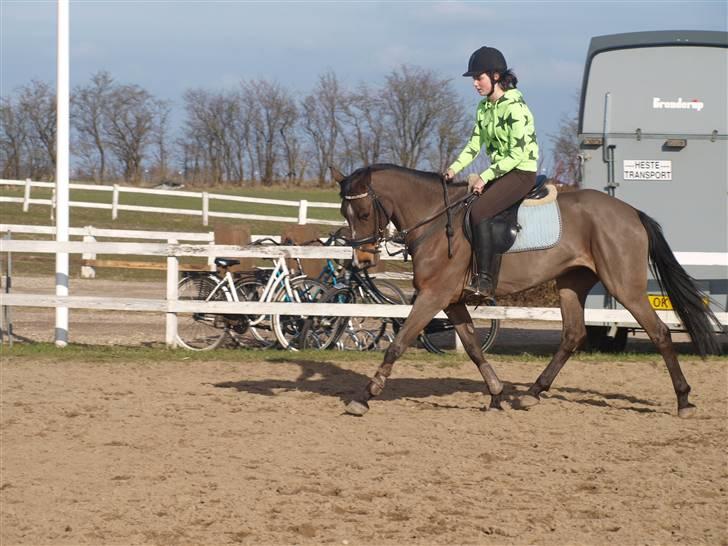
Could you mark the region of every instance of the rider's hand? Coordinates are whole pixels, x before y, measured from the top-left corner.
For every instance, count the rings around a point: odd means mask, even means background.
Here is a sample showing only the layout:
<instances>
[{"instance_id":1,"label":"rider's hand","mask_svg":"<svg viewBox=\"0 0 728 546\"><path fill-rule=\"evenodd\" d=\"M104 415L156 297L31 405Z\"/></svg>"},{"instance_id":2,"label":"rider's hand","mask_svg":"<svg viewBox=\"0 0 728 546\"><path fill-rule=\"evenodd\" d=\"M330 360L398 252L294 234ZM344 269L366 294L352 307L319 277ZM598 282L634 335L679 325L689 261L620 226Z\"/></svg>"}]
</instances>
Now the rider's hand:
<instances>
[{"instance_id":1,"label":"rider's hand","mask_svg":"<svg viewBox=\"0 0 728 546\"><path fill-rule=\"evenodd\" d=\"M447 169L447 170L443 175L443 176L447 182L449 182L453 180L455 176L455 172L451 169Z\"/></svg>"},{"instance_id":2,"label":"rider's hand","mask_svg":"<svg viewBox=\"0 0 728 546\"><path fill-rule=\"evenodd\" d=\"M472 185L472 192L477 195L479 195L482 193L485 186L485 182L481 179L483 178L478 177L474 182Z\"/></svg>"}]
</instances>

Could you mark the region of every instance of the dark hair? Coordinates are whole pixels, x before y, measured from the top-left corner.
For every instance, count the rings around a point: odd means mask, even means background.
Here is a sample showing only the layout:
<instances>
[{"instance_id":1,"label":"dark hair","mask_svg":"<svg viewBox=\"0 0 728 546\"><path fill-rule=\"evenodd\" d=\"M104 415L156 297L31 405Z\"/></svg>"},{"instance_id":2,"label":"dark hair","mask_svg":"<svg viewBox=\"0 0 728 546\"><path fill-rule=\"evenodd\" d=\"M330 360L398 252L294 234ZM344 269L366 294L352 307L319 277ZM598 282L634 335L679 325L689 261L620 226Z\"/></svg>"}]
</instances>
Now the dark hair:
<instances>
[{"instance_id":1,"label":"dark hair","mask_svg":"<svg viewBox=\"0 0 728 546\"><path fill-rule=\"evenodd\" d=\"M506 90L512 89L517 87L518 79L515 74L511 69L506 69L504 72L500 73L500 79L496 83L500 84L501 88L505 91ZM488 74L493 78L493 73L498 71L489 71Z\"/></svg>"}]
</instances>

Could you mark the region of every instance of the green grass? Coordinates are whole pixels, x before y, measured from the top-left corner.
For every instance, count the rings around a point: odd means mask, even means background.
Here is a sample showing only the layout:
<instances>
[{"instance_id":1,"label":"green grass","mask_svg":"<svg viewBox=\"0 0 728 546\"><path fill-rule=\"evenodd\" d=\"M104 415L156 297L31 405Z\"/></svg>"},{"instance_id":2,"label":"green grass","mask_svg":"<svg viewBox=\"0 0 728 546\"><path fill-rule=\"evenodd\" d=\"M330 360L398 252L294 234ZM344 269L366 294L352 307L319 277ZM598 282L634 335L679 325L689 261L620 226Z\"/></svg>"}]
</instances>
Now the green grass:
<instances>
[{"instance_id":1,"label":"green grass","mask_svg":"<svg viewBox=\"0 0 728 546\"><path fill-rule=\"evenodd\" d=\"M75 344L60 349L51 343L15 343L12 348L6 345L0 347L1 361L6 364L18 363L30 358L35 361L104 363L117 361L147 363L176 362L249 362L253 361L278 362L289 362L298 360L340 362L380 362L383 353L363 353L351 351L319 351L313 350L294 352L275 350L264 351L240 349L222 349L206 352L194 352L181 349L169 349L165 347L107 346ZM466 355L452 352L444 355L431 354L421 350L410 350L402 356L401 361L429 366L434 365L442 367L459 367L464 364L472 365ZM573 357L574 361L587 364L608 361L633 362L661 362L661 356L655 352L611 354L578 352ZM519 353L515 354L487 354L488 360L495 363L515 361L546 365L552 354L539 354ZM728 358L724 356L708 357L707 362L726 362ZM697 355L684 354L682 359L698 359Z\"/></svg>"}]
</instances>

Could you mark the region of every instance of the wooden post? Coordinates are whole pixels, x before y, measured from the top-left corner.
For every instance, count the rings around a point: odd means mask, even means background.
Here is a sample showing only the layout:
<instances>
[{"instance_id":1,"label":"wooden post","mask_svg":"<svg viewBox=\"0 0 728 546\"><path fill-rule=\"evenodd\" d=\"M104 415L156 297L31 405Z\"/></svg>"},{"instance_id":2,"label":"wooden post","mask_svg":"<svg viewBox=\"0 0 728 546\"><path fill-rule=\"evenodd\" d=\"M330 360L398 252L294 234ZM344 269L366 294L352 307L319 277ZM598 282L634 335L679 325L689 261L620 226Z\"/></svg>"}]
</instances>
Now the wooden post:
<instances>
[{"instance_id":1,"label":"wooden post","mask_svg":"<svg viewBox=\"0 0 728 546\"><path fill-rule=\"evenodd\" d=\"M210 255L212 256L208 256L207 261L208 266L211 271L214 271L214 256ZM214 247L215 243L215 232L214 231L208 233L210 239L209 240L209 245Z\"/></svg>"},{"instance_id":2,"label":"wooden post","mask_svg":"<svg viewBox=\"0 0 728 546\"><path fill-rule=\"evenodd\" d=\"M51 221L54 221L54 212L56 205L56 191L55 186L52 190L51 202L50 213L50 217Z\"/></svg>"},{"instance_id":3,"label":"wooden post","mask_svg":"<svg viewBox=\"0 0 728 546\"><path fill-rule=\"evenodd\" d=\"M308 200L300 200L299 205L298 225L307 225L307 218Z\"/></svg>"},{"instance_id":4,"label":"wooden post","mask_svg":"<svg viewBox=\"0 0 728 546\"><path fill-rule=\"evenodd\" d=\"M112 205L112 220L116 220L118 215L119 190L118 184L113 184Z\"/></svg>"},{"instance_id":5,"label":"wooden post","mask_svg":"<svg viewBox=\"0 0 728 546\"><path fill-rule=\"evenodd\" d=\"M202 192L202 219L204 227L209 225L209 195L208 192Z\"/></svg>"},{"instance_id":6,"label":"wooden post","mask_svg":"<svg viewBox=\"0 0 728 546\"><path fill-rule=\"evenodd\" d=\"M251 240L250 228L244 224L229 224L219 224L215 225L214 236L214 243L220 245L231 245L246 246L250 244ZM235 258L241 261L239 265L230 268L231 272L249 270L253 269L255 262L254 258L242 258ZM214 256L212 259L214 264Z\"/></svg>"},{"instance_id":7,"label":"wooden post","mask_svg":"<svg viewBox=\"0 0 728 546\"><path fill-rule=\"evenodd\" d=\"M92 266L82 264L81 270L81 274L82 278L95 278L95 268ZM93 226L85 226L86 233L83 237L83 242L96 242L96 240L92 233L93 233ZM96 260L96 253L82 253L82 260Z\"/></svg>"},{"instance_id":8,"label":"wooden post","mask_svg":"<svg viewBox=\"0 0 728 546\"><path fill-rule=\"evenodd\" d=\"M170 302L176 302L178 298L179 266L179 262L177 256L167 256L167 277L166 296L168 307L166 314L166 344L168 347L177 348L177 315L173 312L169 312L169 306ZM177 239L169 239L168 244L177 244Z\"/></svg>"},{"instance_id":9,"label":"wooden post","mask_svg":"<svg viewBox=\"0 0 728 546\"><path fill-rule=\"evenodd\" d=\"M312 225L286 225L281 232L281 243L285 245L288 244L299 245L313 240L319 237L317 227ZM307 275L317 277L326 264L326 259L300 259L301 265ZM286 260L287 266L291 269L298 269L298 265L296 260L292 258ZM286 243L287 239L290 242Z\"/></svg>"},{"instance_id":10,"label":"wooden post","mask_svg":"<svg viewBox=\"0 0 728 546\"><path fill-rule=\"evenodd\" d=\"M31 179L28 177L25 181L23 206L22 208L23 212L28 212L29 208L30 201L31 187Z\"/></svg>"}]
</instances>

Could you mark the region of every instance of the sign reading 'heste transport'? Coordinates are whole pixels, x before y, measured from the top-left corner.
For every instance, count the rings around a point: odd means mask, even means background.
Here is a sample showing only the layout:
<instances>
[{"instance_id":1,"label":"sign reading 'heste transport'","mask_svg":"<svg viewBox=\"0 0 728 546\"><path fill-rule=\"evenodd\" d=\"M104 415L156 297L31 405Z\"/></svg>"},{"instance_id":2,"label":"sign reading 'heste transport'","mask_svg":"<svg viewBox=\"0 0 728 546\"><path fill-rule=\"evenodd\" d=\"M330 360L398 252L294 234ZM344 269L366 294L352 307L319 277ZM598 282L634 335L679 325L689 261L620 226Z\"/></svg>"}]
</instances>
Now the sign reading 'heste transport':
<instances>
[{"instance_id":1,"label":"sign reading 'heste transport'","mask_svg":"<svg viewBox=\"0 0 728 546\"><path fill-rule=\"evenodd\" d=\"M672 160L623 160L623 180L658 180L660 181L672 180Z\"/></svg>"}]
</instances>

